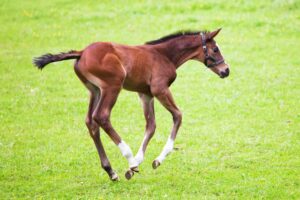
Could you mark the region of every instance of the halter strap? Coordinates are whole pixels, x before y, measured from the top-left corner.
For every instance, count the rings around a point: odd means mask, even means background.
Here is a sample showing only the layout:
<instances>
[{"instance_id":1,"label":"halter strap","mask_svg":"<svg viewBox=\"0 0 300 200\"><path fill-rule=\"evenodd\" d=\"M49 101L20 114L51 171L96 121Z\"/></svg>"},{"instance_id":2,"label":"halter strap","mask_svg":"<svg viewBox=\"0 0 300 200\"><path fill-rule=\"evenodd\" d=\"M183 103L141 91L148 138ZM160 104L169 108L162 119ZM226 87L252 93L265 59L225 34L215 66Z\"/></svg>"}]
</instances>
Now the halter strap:
<instances>
[{"instance_id":1,"label":"halter strap","mask_svg":"<svg viewBox=\"0 0 300 200\"><path fill-rule=\"evenodd\" d=\"M207 49L206 42L205 33L204 35L201 31L200 36L201 34L202 46L204 54L204 65L205 63L206 67L211 68L216 66L222 63L224 63L224 60L222 59L218 60L220 61L216 61L216 59L211 56L208 55L208 51ZM211 61L213 62L210 64L207 63L209 59Z\"/></svg>"}]
</instances>

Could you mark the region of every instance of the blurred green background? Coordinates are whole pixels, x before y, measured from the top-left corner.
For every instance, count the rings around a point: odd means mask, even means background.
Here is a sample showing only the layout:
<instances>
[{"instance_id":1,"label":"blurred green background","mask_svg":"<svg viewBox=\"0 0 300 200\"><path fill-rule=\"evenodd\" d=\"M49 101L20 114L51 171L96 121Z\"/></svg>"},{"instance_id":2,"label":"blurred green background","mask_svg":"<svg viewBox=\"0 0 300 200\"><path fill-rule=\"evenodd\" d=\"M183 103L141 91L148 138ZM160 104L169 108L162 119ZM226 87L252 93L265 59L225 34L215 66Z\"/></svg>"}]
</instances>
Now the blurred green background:
<instances>
[{"instance_id":1,"label":"blurred green background","mask_svg":"<svg viewBox=\"0 0 300 200\"><path fill-rule=\"evenodd\" d=\"M300 33L300 0L254 1L73 1L69 0L37 1L17 1L0 0L0 199L209 199L300 199L300 193L300 143L300 108L299 104L300 90L300 59L299 55ZM203 64L193 61L184 64L178 71L177 79L171 88L177 104L183 112L183 123L175 143L175 150L155 172L151 166L152 161L161 151L168 137L172 124L172 117L159 103L155 102L157 129L146 153L146 159L140 167L141 172L128 182L124 176L127 166L127 162L116 147L102 130L102 139L111 163L121 178L121 182L113 183L101 168L96 150L84 123L88 102L88 92L73 73L73 60L52 64L40 72L31 65L32 58L48 52L53 53L75 49L79 50L96 41L111 41L135 46L179 30L213 30L220 27L224 28L216 39L226 60L231 65L231 76L223 80L205 68ZM142 139L145 124L139 99L135 93L122 91L112 115L112 122L118 132L136 153Z\"/></svg>"}]
</instances>

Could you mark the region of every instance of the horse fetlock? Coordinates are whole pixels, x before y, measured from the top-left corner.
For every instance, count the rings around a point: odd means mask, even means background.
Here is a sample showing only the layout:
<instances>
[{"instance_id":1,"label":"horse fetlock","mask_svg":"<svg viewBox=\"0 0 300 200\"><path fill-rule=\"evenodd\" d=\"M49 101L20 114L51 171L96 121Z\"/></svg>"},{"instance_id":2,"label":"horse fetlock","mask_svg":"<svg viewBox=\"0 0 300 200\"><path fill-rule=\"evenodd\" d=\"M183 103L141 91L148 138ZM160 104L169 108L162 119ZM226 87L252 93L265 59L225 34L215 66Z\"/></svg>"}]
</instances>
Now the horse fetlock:
<instances>
[{"instance_id":1,"label":"horse fetlock","mask_svg":"<svg viewBox=\"0 0 300 200\"><path fill-rule=\"evenodd\" d=\"M132 152L129 146L123 141L121 141L118 145L119 148L123 156L128 160L129 164L130 167L134 167L138 166L138 163L134 157Z\"/></svg>"},{"instance_id":2,"label":"horse fetlock","mask_svg":"<svg viewBox=\"0 0 300 200\"><path fill-rule=\"evenodd\" d=\"M138 166L139 164L137 160L132 156L133 157L127 158L129 165L130 168L133 168Z\"/></svg>"},{"instance_id":3,"label":"horse fetlock","mask_svg":"<svg viewBox=\"0 0 300 200\"><path fill-rule=\"evenodd\" d=\"M144 158L143 152L140 152L140 151L136 154L135 159L137 161L138 165L143 162Z\"/></svg>"},{"instance_id":4,"label":"horse fetlock","mask_svg":"<svg viewBox=\"0 0 300 200\"><path fill-rule=\"evenodd\" d=\"M174 144L174 140L170 137L169 139L168 137L168 140L161 153L156 159L156 161L160 162L158 163L162 163L162 162L166 157L173 149Z\"/></svg>"},{"instance_id":5,"label":"horse fetlock","mask_svg":"<svg viewBox=\"0 0 300 200\"><path fill-rule=\"evenodd\" d=\"M110 179L113 181L118 181L119 179L118 175L114 172L110 175Z\"/></svg>"},{"instance_id":6,"label":"horse fetlock","mask_svg":"<svg viewBox=\"0 0 300 200\"><path fill-rule=\"evenodd\" d=\"M173 149L174 144L174 140L170 138L169 138L165 146L164 147L163 152L162 153L166 155L170 153Z\"/></svg>"}]
</instances>

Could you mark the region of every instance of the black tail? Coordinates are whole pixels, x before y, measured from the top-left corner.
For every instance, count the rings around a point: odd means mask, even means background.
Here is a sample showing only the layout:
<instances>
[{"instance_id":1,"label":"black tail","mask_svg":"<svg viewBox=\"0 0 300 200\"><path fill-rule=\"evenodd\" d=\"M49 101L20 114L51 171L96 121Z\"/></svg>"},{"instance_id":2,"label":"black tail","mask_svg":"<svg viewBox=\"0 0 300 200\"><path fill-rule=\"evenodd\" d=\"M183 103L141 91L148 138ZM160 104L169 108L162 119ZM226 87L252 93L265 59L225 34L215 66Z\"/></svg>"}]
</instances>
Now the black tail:
<instances>
[{"instance_id":1,"label":"black tail","mask_svg":"<svg viewBox=\"0 0 300 200\"><path fill-rule=\"evenodd\" d=\"M63 53L52 55L54 54L46 54L39 57L37 57L33 59L33 63L37 68L42 70L46 65L50 63L64 60L75 59L79 59L81 56L82 52L80 51L74 51L72 50L66 53L62 52Z\"/></svg>"}]
</instances>

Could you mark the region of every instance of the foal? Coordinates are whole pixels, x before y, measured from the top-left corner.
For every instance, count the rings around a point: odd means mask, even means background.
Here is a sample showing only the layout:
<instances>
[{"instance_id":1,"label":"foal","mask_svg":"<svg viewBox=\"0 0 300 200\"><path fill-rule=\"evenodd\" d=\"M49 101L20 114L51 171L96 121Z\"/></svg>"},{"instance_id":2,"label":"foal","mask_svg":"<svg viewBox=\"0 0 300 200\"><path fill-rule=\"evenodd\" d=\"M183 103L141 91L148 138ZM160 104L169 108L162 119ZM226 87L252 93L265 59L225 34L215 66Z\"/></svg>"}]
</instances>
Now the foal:
<instances>
[{"instance_id":1,"label":"foal","mask_svg":"<svg viewBox=\"0 0 300 200\"><path fill-rule=\"evenodd\" d=\"M169 89L169 87L176 78L176 69L187 61L193 59L202 62L214 72L222 78L229 76L229 66L225 63L220 51L214 39L221 29L211 32L200 31L198 32L182 32L166 36L160 39L148 42L144 45L134 46L129 46L117 44L109 42L99 42L93 43L81 51L72 51L55 55L51 54L46 54L40 57L34 59L34 63L39 69L43 69L48 63L70 59L76 59L74 69L79 78L90 92L90 101L86 119L86 124L97 149L101 161L101 165L108 174L111 180L118 180L118 176L111 166L102 144L100 137L99 127L102 128L119 148L122 154L129 161L129 169L125 174L125 178L130 179L138 170L138 166L143 161L146 148L155 131L154 96L172 114L174 123L169 137L160 155L153 161L152 165L155 170L172 150L175 139L182 120L182 114L176 105ZM129 147L120 137L113 127L110 121L110 115L113 107L122 88L138 93L143 105L146 127L142 143L135 157Z\"/></svg>"}]
</instances>

